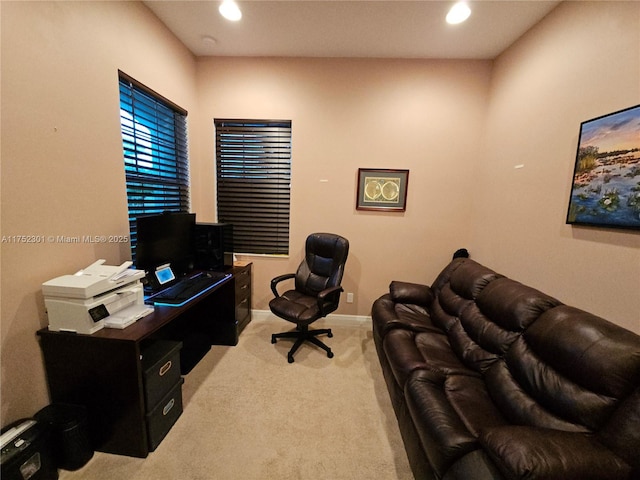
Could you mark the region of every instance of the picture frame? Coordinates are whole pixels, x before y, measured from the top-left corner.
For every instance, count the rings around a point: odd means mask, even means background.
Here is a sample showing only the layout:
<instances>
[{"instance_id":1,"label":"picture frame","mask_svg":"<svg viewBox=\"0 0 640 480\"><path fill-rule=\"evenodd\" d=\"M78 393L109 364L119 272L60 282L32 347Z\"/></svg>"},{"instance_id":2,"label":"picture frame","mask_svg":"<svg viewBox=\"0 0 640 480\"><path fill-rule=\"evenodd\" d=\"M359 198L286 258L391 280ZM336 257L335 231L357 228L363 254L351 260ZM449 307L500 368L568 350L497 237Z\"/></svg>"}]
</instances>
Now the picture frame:
<instances>
[{"instance_id":1,"label":"picture frame","mask_svg":"<svg viewBox=\"0 0 640 480\"><path fill-rule=\"evenodd\" d=\"M566 221L567 224L611 228L640 229L640 104L632 107L581 122L575 163Z\"/></svg>"},{"instance_id":2,"label":"picture frame","mask_svg":"<svg viewBox=\"0 0 640 480\"><path fill-rule=\"evenodd\" d=\"M401 169L382 169L358 168L358 181L356 207L357 210L400 212L406 211L406 203L409 174L409 170Z\"/></svg>"}]
</instances>

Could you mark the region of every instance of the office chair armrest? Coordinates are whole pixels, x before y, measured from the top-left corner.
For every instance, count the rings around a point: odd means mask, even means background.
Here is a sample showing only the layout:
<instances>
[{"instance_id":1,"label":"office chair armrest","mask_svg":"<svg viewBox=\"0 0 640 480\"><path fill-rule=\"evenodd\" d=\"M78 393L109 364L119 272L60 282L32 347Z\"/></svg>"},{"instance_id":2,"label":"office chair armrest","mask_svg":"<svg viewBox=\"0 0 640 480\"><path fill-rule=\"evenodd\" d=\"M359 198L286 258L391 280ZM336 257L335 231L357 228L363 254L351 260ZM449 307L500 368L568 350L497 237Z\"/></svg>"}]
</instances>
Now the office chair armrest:
<instances>
[{"instance_id":1,"label":"office chair armrest","mask_svg":"<svg viewBox=\"0 0 640 480\"><path fill-rule=\"evenodd\" d=\"M328 297L332 295L339 295L344 289L340 286L336 286L325 289L319 293L317 298L318 300L318 307L322 315L323 316L331 312L325 312L324 307Z\"/></svg>"},{"instance_id":2,"label":"office chair armrest","mask_svg":"<svg viewBox=\"0 0 640 480\"><path fill-rule=\"evenodd\" d=\"M295 273L287 273L289 274L284 274L276 277L271 280L271 289L275 297L279 297L280 295L278 292L276 287L278 283L282 282L282 281L295 278Z\"/></svg>"}]
</instances>

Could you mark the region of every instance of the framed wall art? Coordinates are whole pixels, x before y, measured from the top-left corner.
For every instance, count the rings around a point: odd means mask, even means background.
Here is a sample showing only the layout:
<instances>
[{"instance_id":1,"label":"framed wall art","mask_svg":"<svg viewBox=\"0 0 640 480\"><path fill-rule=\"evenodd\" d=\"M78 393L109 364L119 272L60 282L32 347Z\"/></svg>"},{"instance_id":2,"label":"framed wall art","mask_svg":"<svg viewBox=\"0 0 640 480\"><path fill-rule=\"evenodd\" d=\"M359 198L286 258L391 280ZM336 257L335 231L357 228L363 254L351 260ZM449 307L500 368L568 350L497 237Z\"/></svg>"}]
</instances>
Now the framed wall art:
<instances>
[{"instance_id":1,"label":"framed wall art","mask_svg":"<svg viewBox=\"0 0 640 480\"><path fill-rule=\"evenodd\" d=\"M571 224L615 228L640 229L640 105L595 118L581 123L567 216L567 223Z\"/></svg>"},{"instance_id":2,"label":"framed wall art","mask_svg":"<svg viewBox=\"0 0 640 480\"><path fill-rule=\"evenodd\" d=\"M409 174L409 170L387 169L368 169L360 168L358 171L358 182L356 208L358 210L387 211L405 211L406 207L407 190Z\"/></svg>"}]
</instances>

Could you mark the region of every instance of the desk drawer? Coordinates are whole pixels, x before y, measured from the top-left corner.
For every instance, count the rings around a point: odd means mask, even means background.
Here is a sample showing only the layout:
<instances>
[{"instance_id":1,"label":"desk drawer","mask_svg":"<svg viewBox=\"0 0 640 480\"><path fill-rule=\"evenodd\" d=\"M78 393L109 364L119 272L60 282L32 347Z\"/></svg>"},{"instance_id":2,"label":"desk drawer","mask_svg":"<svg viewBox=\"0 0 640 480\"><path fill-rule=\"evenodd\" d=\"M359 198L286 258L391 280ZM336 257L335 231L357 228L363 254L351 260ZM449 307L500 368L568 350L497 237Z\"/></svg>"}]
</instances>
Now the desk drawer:
<instances>
[{"instance_id":1,"label":"desk drawer","mask_svg":"<svg viewBox=\"0 0 640 480\"><path fill-rule=\"evenodd\" d=\"M249 284L242 285L240 286L236 284L235 293L235 303L237 304L241 302L246 299L250 298L251 289L251 285Z\"/></svg>"},{"instance_id":2,"label":"desk drawer","mask_svg":"<svg viewBox=\"0 0 640 480\"><path fill-rule=\"evenodd\" d=\"M251 266L250 265L240 268L238 268L234 274L235 286L235 300L236 306L244 300L251 297Z\"/></svg>"},{"instance_id":3,"label":"desk drawer","mask_svg":"<svg viewBox=\"0 0 640 480\"><path fill-rule=\"evenodd\" d=\"M181 388L184 381L181 377L178 382L153 410L146 415L149 450L154 451L170 430L182 413L183 409Z\"/></svg>"},{"instance_id":4,"label":"desk drawer","mask_svg":"<svg viewBox=\"0 0 640 480\"><path fill-rule=\"evenodd\" d=\"M236 297L236 299L242 299L250 294L251 286L251 271L250 267L245 267L234 274Z\"/></svg>"},{"instance_id":5,"label":"desk drawer","mask_svg":"<svg viewBox=\"0 0 640 480\"><path fill-rule=\"evenodd\" d=\"M180 366L180 350L182 347L182 343L173 341L163 340L156 340L148 347L143 350L142 355L143 380L145 395L145 403L146 411L149 412L154 409L163 398L176 384L181 379Z\"/></svg>"},{"instance_id":6,"label":"desk drawer","mask_svg":"<svg viewBox=\"0 0 640 480\"><path fill-rule=\"evenodd\" d=\"M235 312L235 316L237 323L242 323L245 318L250 314L250 298L246 298L236 305Z\"/></svg>"}]
</instances>

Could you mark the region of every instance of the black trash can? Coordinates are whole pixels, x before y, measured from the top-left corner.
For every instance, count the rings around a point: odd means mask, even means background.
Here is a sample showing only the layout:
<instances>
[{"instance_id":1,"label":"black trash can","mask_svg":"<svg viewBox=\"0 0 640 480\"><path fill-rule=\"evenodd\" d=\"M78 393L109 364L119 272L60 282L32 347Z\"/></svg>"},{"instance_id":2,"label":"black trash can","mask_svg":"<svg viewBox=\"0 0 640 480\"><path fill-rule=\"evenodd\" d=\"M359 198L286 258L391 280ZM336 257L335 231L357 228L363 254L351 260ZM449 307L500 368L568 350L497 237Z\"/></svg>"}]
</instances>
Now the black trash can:
<instances>
[{"instance_id":1,"label":"black trash can","mask_svg":"<svg viewBox=\"0 0 640 480\"><path fill-rule=\"evenodd\" d=\"M58 468L72 471L83 467L92 457L94 452L88 434L88 421L86 408L78 405L55 403L41 409L35 416L38 421L49 425L51 430L51 437L53 444L54 458Z\"/></svg>"}]
</instances>

